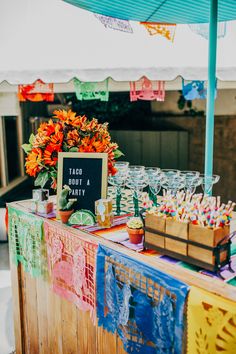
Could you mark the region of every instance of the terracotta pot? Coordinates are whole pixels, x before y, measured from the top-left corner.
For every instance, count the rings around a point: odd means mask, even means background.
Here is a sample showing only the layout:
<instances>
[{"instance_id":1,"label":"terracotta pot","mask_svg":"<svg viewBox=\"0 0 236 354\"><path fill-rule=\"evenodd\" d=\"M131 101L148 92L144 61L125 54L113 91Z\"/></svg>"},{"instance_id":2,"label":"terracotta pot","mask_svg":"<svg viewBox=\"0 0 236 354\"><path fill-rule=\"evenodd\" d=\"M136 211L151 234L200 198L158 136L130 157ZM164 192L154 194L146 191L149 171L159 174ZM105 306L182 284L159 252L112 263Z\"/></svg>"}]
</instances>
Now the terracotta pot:
<instances>
[{"instance_id":1,"label":"terracotta pot","mask_svg":"<svg viewBox=\"0 0 236 354\"><path fill-rule=\"evenodd\" d=\"M62 223L65 223L65 225L68 221L71 215L73 214L74 210L59 210L60 220L61 218Z\"/></svg>"},{"instance_id":2,"label":"terracotta pot","mask_svg":"<svg viewBox=\"0 0 236 354\"><path fill-rule=\"evenodd\" d=\"M127 231L129 235L130 242L134 244L138 244L142 242L144 232L142 228L140 229L134 229L127 227Z\"/></svg>"}]
</instances>

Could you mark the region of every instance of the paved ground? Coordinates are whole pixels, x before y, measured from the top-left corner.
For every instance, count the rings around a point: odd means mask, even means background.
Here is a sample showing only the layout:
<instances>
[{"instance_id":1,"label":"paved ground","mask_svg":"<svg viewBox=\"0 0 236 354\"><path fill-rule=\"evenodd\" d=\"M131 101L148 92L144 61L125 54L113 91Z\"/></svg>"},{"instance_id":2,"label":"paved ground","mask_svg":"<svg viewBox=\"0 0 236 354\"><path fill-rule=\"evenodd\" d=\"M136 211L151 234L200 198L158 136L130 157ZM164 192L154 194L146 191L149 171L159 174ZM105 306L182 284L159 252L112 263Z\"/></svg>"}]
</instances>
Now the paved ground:
<instances>
[{"instance_id":1,"label":"paved ground","mask_svg":"<svg viewBox=\"0 0 236 354\"><path fill-rule=\"evenodd\" d=\"M12 304L11 283L9 266L9 262L8 243L0 243L0 354L7 354L14 353L14 342L13 325Z\"/></svg>"}]
</instances>

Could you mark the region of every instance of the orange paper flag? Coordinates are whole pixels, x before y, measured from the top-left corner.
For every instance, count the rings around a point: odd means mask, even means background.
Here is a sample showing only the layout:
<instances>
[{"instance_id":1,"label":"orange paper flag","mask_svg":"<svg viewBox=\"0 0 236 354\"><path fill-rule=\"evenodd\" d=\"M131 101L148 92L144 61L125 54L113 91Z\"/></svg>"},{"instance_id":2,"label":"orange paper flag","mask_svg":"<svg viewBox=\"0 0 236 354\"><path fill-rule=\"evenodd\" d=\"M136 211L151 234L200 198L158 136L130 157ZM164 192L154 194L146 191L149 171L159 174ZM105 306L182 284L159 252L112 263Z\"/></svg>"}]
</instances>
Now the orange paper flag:
<instances>
[{"instance_id":1,"label":"orange paper flag","mask_svg":"<svg viewBox=\"0 0 236 354\"><path fill-rule=\"evenodd\" d=\"M19 101L27 101L27 100L35 102L46 101L50 101L50 102L54 101L54 87L53 83L45 83L41 80L37 80L35 83L27 85L18 85L18 97Z\"/></svg>"},{"instance_id":2,"label":"orange paper flag","mask_svg":"<svg viewBox=\"0 0 236 354\"><path fill-rule=\"evenodd\" d=\"M153 22L140 22L140 24L144 25L151 36L152 35L159 35L164 37L169 40L173 42L174 40L175 32L176 28L176 24L157 23Z\"/></svg>"}]
</instances>

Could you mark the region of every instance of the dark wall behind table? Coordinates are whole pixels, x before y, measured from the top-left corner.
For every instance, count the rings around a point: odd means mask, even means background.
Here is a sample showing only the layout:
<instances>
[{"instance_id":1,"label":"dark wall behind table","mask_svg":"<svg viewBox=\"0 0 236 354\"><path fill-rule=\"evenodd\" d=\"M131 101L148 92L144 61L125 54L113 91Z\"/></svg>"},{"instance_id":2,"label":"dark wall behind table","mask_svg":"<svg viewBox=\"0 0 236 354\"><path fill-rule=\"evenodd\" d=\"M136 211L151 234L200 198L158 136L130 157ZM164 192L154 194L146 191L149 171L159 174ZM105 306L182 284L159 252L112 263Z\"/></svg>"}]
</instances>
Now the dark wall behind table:
<instances>
[{"instance_id":1,"label":"dark wall behind table","mask_svg":"<svg viewBox=\"0 0 236 354\"><path fill-rule=\"evenodd\" d=\"M110 125L110 130L146 130L169 131L179 131L183 130L189 132L189 140L188 147L189 153L188 168L192 170L204 171L205 125L205 117L195 117L180 115L171 116L166 113L164 114L152 114L150 103L146 101L130 102L128 93L111 93L109 102L89 101L78 102L73 94L64 94L65 101L72 104L72 109L76 110L78 114L86 114L89 118L96 117L101 121L108 121ZM221 175L221 179L214 189L215 194L221 194L224 200L231 199L236 200L236 141L235 137L236 131L236 116L215 116L215 123L214 162L214 173ZM28 120L30 116L48 116L47 109L47 103L27 103L22 104L25 124L25 140L29 135L29 127ZM60 104L60 101L56 98L55 104Z\"/></svg>"}]
</instances>

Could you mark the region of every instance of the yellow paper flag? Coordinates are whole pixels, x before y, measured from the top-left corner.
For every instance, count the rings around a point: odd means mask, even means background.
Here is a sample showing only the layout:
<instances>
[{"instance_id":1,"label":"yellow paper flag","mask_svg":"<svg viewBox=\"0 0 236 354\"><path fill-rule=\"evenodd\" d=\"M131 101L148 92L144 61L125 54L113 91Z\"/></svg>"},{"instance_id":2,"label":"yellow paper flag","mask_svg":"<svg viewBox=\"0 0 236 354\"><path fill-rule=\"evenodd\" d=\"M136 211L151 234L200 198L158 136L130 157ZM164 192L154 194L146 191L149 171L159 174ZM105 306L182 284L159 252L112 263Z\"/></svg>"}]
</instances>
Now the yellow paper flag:
<instances>
[{"instance_id":1,"label":"yellow paper flag","mask_svg":"<svg viewBox=\"0 0 236 354\"><path fill-rule=\"evenodd\" d=\"M236 354L236 301L234 302L195 287L191 287L188 300L187 319L188 330L187 347L187 354L214 354L216 353L221 354Z\"/></svg>"}]
</instances>

